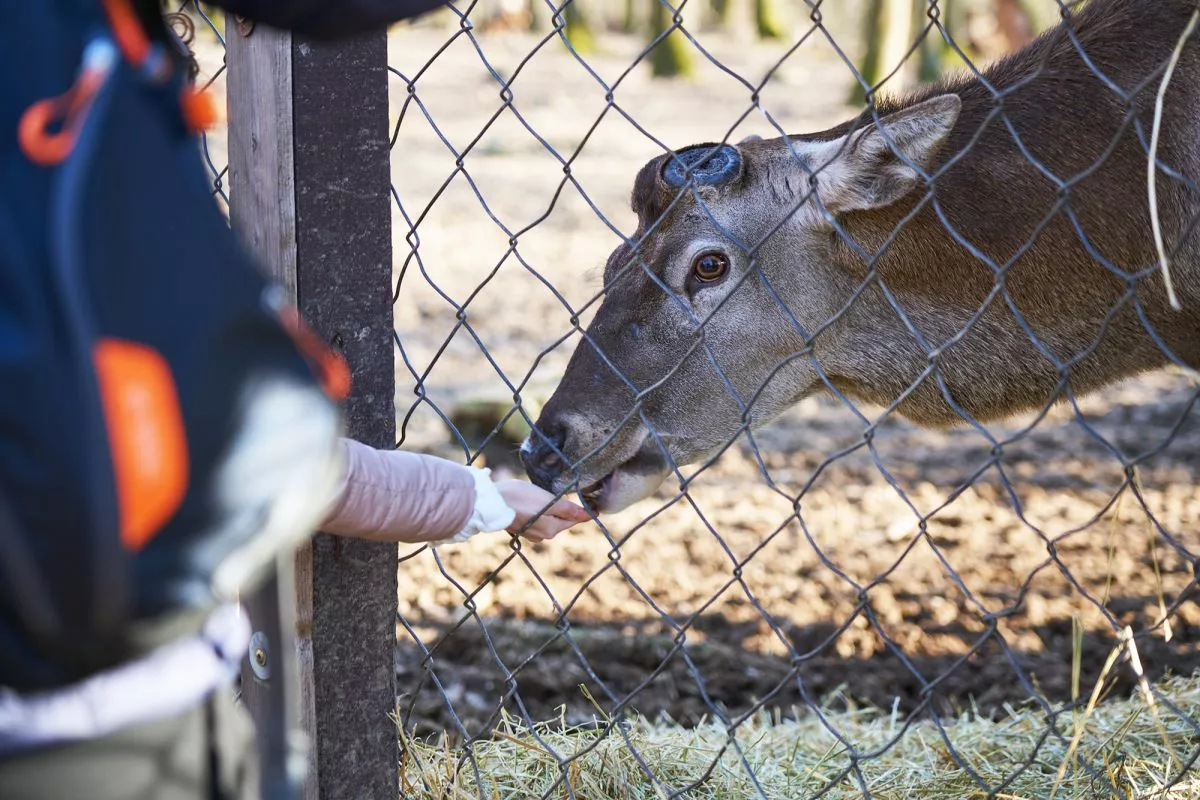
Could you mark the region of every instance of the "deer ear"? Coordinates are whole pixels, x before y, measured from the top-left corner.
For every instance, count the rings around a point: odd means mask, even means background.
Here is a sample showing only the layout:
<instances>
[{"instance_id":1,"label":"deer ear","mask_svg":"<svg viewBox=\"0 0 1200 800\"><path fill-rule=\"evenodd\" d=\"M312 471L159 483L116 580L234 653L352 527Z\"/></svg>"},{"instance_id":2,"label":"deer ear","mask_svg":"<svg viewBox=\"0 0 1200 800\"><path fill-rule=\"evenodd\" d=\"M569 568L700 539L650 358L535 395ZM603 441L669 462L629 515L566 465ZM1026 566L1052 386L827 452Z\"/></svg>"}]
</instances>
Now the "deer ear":
<instances>
[{"instance_id":1,"label":"deer ear","mask_svg":"<svg viewBox=\"0 0 1200 800\"><path fill-rule=\"evenodd\" d=\"M916 187L921 175L910 164L926 170L956 122L961 108L961 100L956 94L944 94L889 115L863 129L828 144L830 152L828 164L818 177L819 192L826 209L835 213L882 208L900 200Z\"/></svg>"}]
</instances>

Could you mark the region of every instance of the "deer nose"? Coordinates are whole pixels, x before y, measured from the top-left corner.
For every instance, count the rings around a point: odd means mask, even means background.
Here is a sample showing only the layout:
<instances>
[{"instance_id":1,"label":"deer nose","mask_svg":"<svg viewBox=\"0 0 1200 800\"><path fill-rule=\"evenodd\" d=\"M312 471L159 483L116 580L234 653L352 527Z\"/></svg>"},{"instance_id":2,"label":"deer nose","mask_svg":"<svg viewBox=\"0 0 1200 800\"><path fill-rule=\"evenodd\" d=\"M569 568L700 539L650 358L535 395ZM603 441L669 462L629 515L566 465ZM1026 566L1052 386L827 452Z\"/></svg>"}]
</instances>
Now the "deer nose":
<instances>
[{"instance_id":1,"label":"deer nose","mask_svg":"<svg viewBox=\"0 0 1200 800\"><path fill-rule=\"evenodd\" d=\"M564 449L566 441L566 426L551 425L534 430L521 449L520 455L528 475L535 485L547 490L551 490L552 485L565 469L566 465L561 454Z\"/></svg>"}]
</instances>

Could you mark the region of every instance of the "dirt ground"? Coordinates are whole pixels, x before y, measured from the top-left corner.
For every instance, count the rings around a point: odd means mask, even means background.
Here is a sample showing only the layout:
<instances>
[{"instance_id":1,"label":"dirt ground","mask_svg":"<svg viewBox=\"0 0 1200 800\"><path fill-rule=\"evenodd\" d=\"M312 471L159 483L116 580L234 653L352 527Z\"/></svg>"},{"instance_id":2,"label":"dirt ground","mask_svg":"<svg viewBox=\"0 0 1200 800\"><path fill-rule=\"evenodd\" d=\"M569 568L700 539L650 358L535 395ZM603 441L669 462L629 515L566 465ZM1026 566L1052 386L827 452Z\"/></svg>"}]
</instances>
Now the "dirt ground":
<instances>
[{"instance_id":1,"label":"dirt ground","mask_svg":"<svg viewBox=\"0 0 1200 800\"><path fill-rule=\"evenodd\" d=\"M692 487L689 500L676 501L644 525L640 521L672 499L671 489L605 521L607 535L593 524L517 555L498 537L416 555L401 564L400 612L405 622L398 667L413 725L424 733L455 726L446 698L469 733L477 732L511 688L508 710L537 720L559 716L579 722L597 713L588 694L609 714L616 704L689 724L718 712L736 714L764 704L786 710L806 702L865 702L913 711L925 700L945 714L971 706L990 712L1037 696L1059 702L1072 698L1073 615L1082 623L1081 688L1086 698L1116 641L1112 625L1132 627L1147 675L1190 674L1200 663L1193 571L1198 548L1200 432L1190 383L1161 374L1106 393L1083 405L1083 418L1115 448L1131 456L1170 443L1137 469L1142 503L1126 488L1121 463L1068 412L1056 413L1004 448L1000 469L988 465L990 446L974 432L930 433L901 422L888 423L876 442L878 465L864 450L826 464L830 454L852 443L861 426L847 411L823 402L808 403L763 433L759 443L768 472L783 494L770 490L747 444L730 451ZM790 501L824 467L800 500L800 523L791 517ZM1133 672L1122 664L1115 690L1128 692ZM1001 441L1021 430L1017 423L991 429ZM927 536L918 535L917 513L928 516ZM971 487L946 502L966 482Z\"/></svg>"},{"instance_id":2,"label":"dirt ground","mask_svg":"<svg viewBox=\"0 0 1200 800\"><path fill-rule=\"evenodd\" d=\"M1088 695L1122 626L1131 625L1146 674L1191 673L1200 663L1194 584L1195 553L1200 552L1200 417L1191 409L1196 390L1184 375L1161 373L1124 384L1039 420L1017 419L989 429L1003 445L997 460L986 438L969 429L938 433L889 419L866 448L832 457L862 439L863 423L833 400L811 398L755 437L762 464L744 439L697 479L683 500L667 485L656 497L542 546L513 549L506 536L483 536L463 545L403 554L400 566L398 675L406 724L418 733L483 733L503 707L522 717L583 722L621 708L685 723L766 706L786 711L810 703L870 703L903 711L978 708L989 714L1036 696L1059 702L1072 698L1073 616L1082 630L1080 692ZM570 314L597 291L604 258L633 223L627 197L636 169L662 148L744 134L818 130L848 117L849 73L820 31L791 55L759 94L704 61L693 81L652 81L643 67L623 75L640 43L607 33L585 69L555 40L544 46L515 74L510 108L470 38L440 25L397 30L391 45L393 121L400 120L392 173L401 208L396 213L398 412L407 448L462 458L443 419L470 400L511 397L516 384L532 411L553 387L576 340L554 344L571 329ZM697 37L722 62L756 85L789 47L701 31ZM535 36L500 31L478 33L479 48L498 74L511 77L538 42ZM828 17L829 34L853 56L853 7ZM500 474L512 467L511 452L499 447L488 454ZM1133 670L1122 662L1114 690L1129 692ZM1136 497L1122 463L1139 454Z\"/></svg>"}]
</instances>

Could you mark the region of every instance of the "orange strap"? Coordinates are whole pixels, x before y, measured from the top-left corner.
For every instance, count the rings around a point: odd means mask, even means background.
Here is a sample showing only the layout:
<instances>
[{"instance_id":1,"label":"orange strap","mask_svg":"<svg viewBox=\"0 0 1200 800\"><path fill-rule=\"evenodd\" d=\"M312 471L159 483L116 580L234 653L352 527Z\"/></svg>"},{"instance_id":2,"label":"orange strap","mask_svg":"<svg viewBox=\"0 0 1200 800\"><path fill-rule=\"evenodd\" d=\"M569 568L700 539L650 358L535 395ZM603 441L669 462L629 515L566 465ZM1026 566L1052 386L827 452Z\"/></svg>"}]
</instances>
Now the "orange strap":
<instances>
[{"instance_id":1,"label":"orange strap","mask_svg":"<svg viewBox=\"0 0 1200 800\"><path fill-rule=\"evenodd\" d=\"M149 62L154 51L148 35L128 0L103 0L106 13L116 41L124 57L133 65L142 68L150 66ZM195 134L212 127L218 121L218 111L212 98L207 92L195 90L192 86L183 90L180 100L183 115L189 129ZM159 77L166 79L170 68L169 62L163 57L163 63L158 67Z\"/></svg>"},{"instance_id":2,"label":"orange strap","mask_svg":"<svg viewBox=\"0 0 1200 800\"><path fill-rule=\"evenodd\" d=\"M278 311L282 324L305 356L315 363L321 373L321 383L326 394L336 401L341 402L348 398L351 390L352 380L349 366L341 355L323 343L305 322L297 310L291 306L284 306Z\"/></svg>"},{"instance_id":3,"label":"orange strap","mask_svg":"<svg viewBox=\"0 0 1200 800\"><path fill-rule=\"evenodd\" d=\"M58 165L68 157L74 148L78 131L109 68L111 60L101 47L85 53L84 64L76 81L63 95L35 102L23 114L18 125L18 143L22 151L31 162L46 167ZM151 62L154 48L128 0L102 0L118 48L123 56L134 66L145 69L157 66ZM218 121L218 110L211 96L188 85L179 97L182 113L190 131L198 133L213 126ZM166 78L170 69L169 59L162 58L156 68L160 78Z\"/></svg>"},{"instance_id":4,"label":"orange strap","mask_svg":"<svg viewBox=\"0 0 1200 800\"><path fill-rule=\"evenodd\" d=\"M102 0L115 39L124 57L135 66L144 66L151 53L151 43L137 15L128 0Z\"/></svg>"}]
</instances>

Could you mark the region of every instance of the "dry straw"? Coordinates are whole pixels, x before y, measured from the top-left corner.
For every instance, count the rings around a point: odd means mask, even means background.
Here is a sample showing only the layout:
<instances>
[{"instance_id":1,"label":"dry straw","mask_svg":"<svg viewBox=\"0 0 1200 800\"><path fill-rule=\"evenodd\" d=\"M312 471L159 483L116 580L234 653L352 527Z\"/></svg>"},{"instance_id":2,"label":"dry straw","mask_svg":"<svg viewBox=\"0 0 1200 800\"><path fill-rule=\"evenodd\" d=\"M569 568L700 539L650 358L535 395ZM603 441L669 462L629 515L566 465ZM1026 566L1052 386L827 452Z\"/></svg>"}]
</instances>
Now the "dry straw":
<instances>
[{"instance_id":1,"label":"dry straw","mask_svg":"<svg viewBox=\"0 0 1200 800\"><path fill-rule=\"evenodd\" d=\"M971 712L939 723L924 719L903 730L903 720L878 709L821 712L824 719L861 754L857 761L814 713L802 713L796 721L760 714L739 726L732 738L722 725L706 724L692 728L634 720L606 733L603 719L596 727L567 727L560 721L533 728L505 716L491 737L473 744L470 753L441 741L417 741L402 734L401 797L408 798L512 800L524 798L579 798L583 800L648 800L675 796L692 800L741 800L761 797L794 800L819 796L833 800L870 797L879 800L967 800L990 797L1006 800L1095 800L1118 797L1175 800L1200 797L1200 778L1186 773L1200 746L1200 735L1191 720L1200 715L1200 678L1170 678L1157 686L1155 707L1148 706L1144 694L1096 703L1095 692L1086 707L1063 711L1053 720L1037 705L1011 709L1003 718L989 719Z\"/></svg>"}]
</instances>

